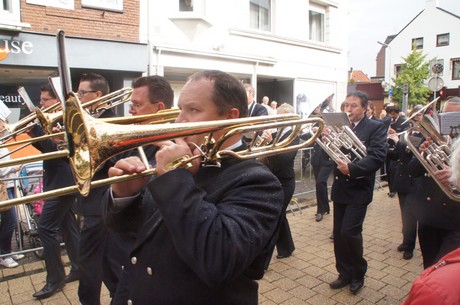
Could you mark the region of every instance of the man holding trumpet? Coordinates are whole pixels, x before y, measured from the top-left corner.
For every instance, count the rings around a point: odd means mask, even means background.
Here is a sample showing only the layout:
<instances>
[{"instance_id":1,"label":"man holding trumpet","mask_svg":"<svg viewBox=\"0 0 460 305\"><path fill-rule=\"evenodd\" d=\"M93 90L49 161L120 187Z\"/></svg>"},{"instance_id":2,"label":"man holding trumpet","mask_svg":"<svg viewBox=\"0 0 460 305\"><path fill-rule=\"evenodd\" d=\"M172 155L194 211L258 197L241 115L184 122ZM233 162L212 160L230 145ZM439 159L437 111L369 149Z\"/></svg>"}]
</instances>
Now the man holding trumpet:
<instances>
[{"instance_id":1,"label":"man holding trumpet","mask_svg":"<svg viewBox=\"0 0 460 305\"><path fill-rule=\"evenodd\" d=\"M204 142L204 135L191 135L185 138L156 143L160 148L156 155L156 167L158 174L151 179L145 178L114 184L106 195L107 214L106 221L113 230L137 232L137 239L130 253L130 261L124 268L113 304L152 304L219 304L223 301L227 304L258 304L258 285L255 280L263 276L264 263L273 243L272 239L281 213L279 202L283 201L283 193L279 181L263 164L254 160L239 160L231 157L223 159L220 166L200 166L200 159L192 160L190 168L170 169L169 164L179 158L199 154L198 147ZM178 103L181 110L177 122L196 122L239 118L247 116L248 109L245 89L239 80L222 71L202 71L191 76L182 91ZM138 173L147 169L138 157L132 157L118 161L109 171L109 176ZM230 138L223 144L223 148L236 151L246 148L245 143L239 134ZM222 135L222 131L216 131L214 135L215 139Z\"/></svg>"}]
</instances>

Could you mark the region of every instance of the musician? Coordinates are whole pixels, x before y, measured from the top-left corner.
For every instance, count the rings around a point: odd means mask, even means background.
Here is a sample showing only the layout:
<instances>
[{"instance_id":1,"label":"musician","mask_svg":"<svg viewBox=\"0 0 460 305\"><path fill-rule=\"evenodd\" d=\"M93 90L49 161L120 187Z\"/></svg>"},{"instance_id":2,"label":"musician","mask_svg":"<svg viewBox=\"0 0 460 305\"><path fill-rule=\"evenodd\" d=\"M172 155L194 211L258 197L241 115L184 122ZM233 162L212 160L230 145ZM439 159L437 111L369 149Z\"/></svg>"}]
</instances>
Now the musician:
<instances>
[{"instance_id":1,"label":"musician","mask_svg":"<svg viewBox=\"0 0 460 305\"><path fill-rule=\"evenodd\" d=\"M156 156L156 168L159 174L150 181L146 178L113 184L105 202L108 214L105 220L112 228L123 231L139 229L136 243L130 254L131 260L124 268L121 281L112 304L127 304L129 299L134 304L222 304L257 304L258 292L257 280L263 276L263 268L281 211L279 203L284 199L279 181L263 164L254 160L241 160L230 157L222 159L221 166L200 166L200 160L196 159L190 169L170 169L166 165L184 155L194 155L199 152L192 143L199 145L203 142L204 135L192 135L185 138L157 143L161 147ZM232 119L247 116L247 97L240 81L224 72L216 71L202 71L191 76L181 92L178 103L181 110L177 123ZM120 160L109 172L110 176L140 172L146 169L143 163L136 157ZM222 148L238 151L247 146L237 134L224 142ZM216 131L213 137L220 138L222 131Z\"/></svg>"},{"instance_id":2,"label":"musician","mask_svg":"<svg viewBox=\"0 0 460 305\"><path fill-rule=\"evenodd\" d=\"M63 287L71 278L73 274L78 274L80 232L77 225L75 205L76 203L76 195L69 195L45 200L38 226L38 234L44 250L44 257L47 274L45 287L33 294L33 297L40 299L48 298ZM43 160L43 192L74 185L73 175L67 158ZM41 87L40 102L44 108L59 102L49 84ZM64 267L61 259L60 234L61 234L65 243L71 266L70 274L66 277ZM57 151L57 144L48 139L31 144L43 153L52 152ZM29 136L36 137L44 135L43 129L36 124L29 133Z\"/></svg>"},{"instance_id":3,"label":"musician","mask_svg":"<svg viewBox=\"0 0 460 305\"><path fill-rule=\"evenodd\" d=\"M452 163L452 175L450 181L451 182L459 189L460 189L460 137L458 137L452 148L451 165Z\"/></svg>"},{"instance_id":4,"label":"musician","mask_svg":"<svg viewBox=\"0 0 460 305\"><path fill-rule=\"evenodd\" d=\"M336 259L336 267L339 274L338 279L330 283L331 289L338 289L350 285L350 292L355 294L364 286L364 277L367 270L367 262L363 256L363 247L362 228L368 205L372 200L375 177L375 173L380 167L384 161L387 149L386 129L383 123L370 119L365 115L369 101L364 93L357 91L347 95L345 102L345 109L351 122L354 126L353 131L367 148L367 154L364 158L355 160L350 163L338 162L338 166L334 170L334 181L331 193L334 211L333 235L334 239L334 251Z\"/></svg>"},{"instance_id":5,"label":"musician","mask_svg":"<svg viewBox=\"0 0 460 305\"><path fill-rule=\"evenodd\" d=\"M438 261L443 256L460 246L460 223L458 220L460 217L460 204L452 200L444 193L427 173L425 169L416 157L409 164L409 170L414 177L421 177L419 185L417 186L415 211L418 219L418 233L424 268L428 268ZM443 113L460 111L460 97L453 97L445 102L443 109ZM435 173L436 178L443 183L448 183L452 173L450 169L446 168ZM426 140L419 148L422 153L431 140Z\"/></svg>"},{"instance_id":6,"label":"musician","mask_svg":"<svg viewBox=\"0 0 460 305\"><path fill-rule=\"evenodd\" d=\"M101 215L102 211L101 200L102 195L107 187L101 187L91 190L88 196L79 196L79 211L81 218L80 259L79 270L79 274L71 274L69 281L79 280L78 293L79 299L81 304L100 304L100 300L101 286L103 281L112 296L115 292L120 266L109 256L118 252L108 248L111 244L111 237L107 229L103 222ZM77 93L82 106L96 99L109 94L110 88L107 79L100 74L92 73L86 73L81 75ZM98 110L100 103L96 103L86 108L94 118L110 118L116 116L114 110L109 107L104 107ZM93 179L97 180L106 178L108 169L112 164L108 161L103 167L96 172Z\"/></svg>"},{"instance_id":7,"label":"musician","mask_svg":"<svg viewBox=\"0 0 460 305\"><path fill-rule=\"evenodd\" d=\"M282 185L284 196L281 209L283 212L280 218L279 225L275 239L278 259L282 259L291 256L295 248L288 220L285 212L291 200L295 190L295 182L294 161L297 154L297 150L268 157L266 163L271 172L276 176ZM283 103L278 109L278 114L294 114L294 109L291 104ZM290 126L285 128L281 131L280 142L288 138L292 133L292 127ZM269 144L276 135L276 133L271 135L269 131L265 130L262 136ZM299 139L297 136L291 143L290 145L299 145ZM271 258L270 254L265 270L267 269Z\"/></svg>"},{"instance_id":8,"label":"musician","mask_svg":"<svg viewBox=\"0 0 460 305\"><path fill-rule=\"evenodd\" d=\"M387 107L390 118L384 121L384 123L388 130L388 135L396 134L400 134L404 131L408 129L411 125L404 123L405 119L400 116L400 108L396 105ZM394 178L395 172L396 162L392 161L388 155L385 162L388 185L389 191L388 196L392 198L396 195L394 188ZM389 143L389 151L393 150L395 146L394 142L390 140Z\"/></svg>"},{"instance_id":9,"label":"musician","mask_svg":"<svg viewBox=\"0 0 460 305\"><path fill-rule=\"evenodd\" d=\"M254 89L251 84L245 82L244 86L246 90L247 96L248 112L248 116L251 117L257 116L268 115L268 110L262 105L257 103L254 99Z\"/></svg>"},{"instance_id":10,"label":"musician","mask_svg":"<svg viewBox=\"0 0 460 305\"><path fill-rule=\"evenodd\" d=\"M390 133L388 137L394 148L388 151L387 159L395 163L393 181L393 190L397 193L401 212L403 241L397 248L398 252L403 252L403 259L408 260L412 258L415 246L417 233L417 219L414 210L414 204L416 204L415 195L417 182L408 169L409 162L413 157L405 142L400 140L400 136L396 133ZM413 120L420 121L423 115L415 115L418 111L422 109L422 105L416 105L410 115L410 117L414 116ZM422 133L411 132L410 137L414 138L414 141L418 137L420 142L423 138Z\"/></svg>"}]
</instances>

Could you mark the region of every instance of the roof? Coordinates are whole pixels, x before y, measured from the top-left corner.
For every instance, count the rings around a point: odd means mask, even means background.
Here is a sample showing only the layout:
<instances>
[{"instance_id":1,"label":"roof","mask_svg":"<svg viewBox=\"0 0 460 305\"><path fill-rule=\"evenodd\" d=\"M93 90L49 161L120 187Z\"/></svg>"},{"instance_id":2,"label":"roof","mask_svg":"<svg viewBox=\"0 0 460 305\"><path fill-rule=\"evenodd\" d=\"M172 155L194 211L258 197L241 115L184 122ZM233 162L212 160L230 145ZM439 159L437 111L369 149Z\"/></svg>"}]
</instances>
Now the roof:
<instances>
[{"instance_id":1,"label":"roof","mask_svg":"<svg viewBox=\"0 0 460 305\"><path fill-rule=\"evenodd\" d=\"M361 70L353 70L352 72L351 70L350 80L353 80L354 83L370 83L371 81L369 77Z\"/></svg>"}]
</instances>

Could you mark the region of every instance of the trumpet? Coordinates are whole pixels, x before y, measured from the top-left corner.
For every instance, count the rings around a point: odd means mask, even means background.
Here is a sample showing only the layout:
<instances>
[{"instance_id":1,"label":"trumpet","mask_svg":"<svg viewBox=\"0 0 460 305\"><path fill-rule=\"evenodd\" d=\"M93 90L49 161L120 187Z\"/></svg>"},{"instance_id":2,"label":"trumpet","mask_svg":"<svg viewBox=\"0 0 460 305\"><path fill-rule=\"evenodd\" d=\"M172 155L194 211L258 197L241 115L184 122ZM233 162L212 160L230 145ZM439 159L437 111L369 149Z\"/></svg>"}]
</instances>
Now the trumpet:
<instances>
[{"instance_id":1,"label":"trumpet","mask_svg":"<svg viewBox=\"0 0 460 305\"><path fill-rule=\"evenodd\" d=\"M439 98L437 98L415 113L404 122L411 121L414 127L409 128L405 134L404 138L407 145L410 150L423 166L442 191L453 201L460 202L460 190L453 184L446 186L437 179L435 174L438 170L442 170L451 167L450 157L452 153L452 142L450 137L441 135L438 131L439 129L437 122L430 115L426 114L427 111L432 104L436 103ZM424 152L420 153L418 148L413 142L409 135L414 131L416 131L421 133L425 139L431 138L432 142L426 147ZM421 121L415 120L415 117L421 113L423 116Z\"/></svg>"},{"instance_id":2,"label":"trumpet","mask_svg":"<svg viewBox=\"0 0 460 305\"><path fill-rule=\"evenodd\" d=\"M127 175L94 181L90 181L94 174L104 163L108 159L122 152L157 141L168 140L200 134L207 134L205 142L202 147L202 154L198 156L205 165L219 166L221 159L230 156L242 159L259 158L296 150L309 146L322 131L323 123L322 119L302 119L297 115L280 115L268 117L253 117L228 120L191 123L185 123L119 126L115 124L105 123L93 118L82 110L75 97L72 93L70 97L66 102L64 119L69 148L66 152L76 181L76 185L43 193L10 200L0 203L0 209L27 202L61 196L79 191L84 197L93 188L155 174L157 169L149 169L139 174ZM265 146L253 147L249 146L246 150L235 152L220 148L229 137L272 128L282 129L288 126L293 126L293 131L289 138L279 141L275 141ZM310 140L297 145L289 145L300 132L302 124L315 123L320 127ZM174 168L185 165L197 156L179 161L170 166ZM217 139L213 139L213 134L218 131L223 131L223 135Z\"/></svg>"}]
</instances>

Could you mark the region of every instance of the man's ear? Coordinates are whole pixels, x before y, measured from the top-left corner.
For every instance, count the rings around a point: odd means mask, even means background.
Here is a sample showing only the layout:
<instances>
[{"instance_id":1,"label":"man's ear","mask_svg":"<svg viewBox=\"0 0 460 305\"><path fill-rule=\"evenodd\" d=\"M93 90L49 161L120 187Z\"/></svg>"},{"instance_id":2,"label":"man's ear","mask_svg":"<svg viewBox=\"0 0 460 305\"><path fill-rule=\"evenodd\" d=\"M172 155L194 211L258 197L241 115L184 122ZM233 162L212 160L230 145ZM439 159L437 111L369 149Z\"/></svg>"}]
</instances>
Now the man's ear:
<instances>
[{"instance_id":1,"label":"man's ear","mask_svg":"<svg viewBox=\"0 0 460 305\"><path fill-rule=\"evenodd\" d=\"M239 118L240 114L239 110L236 108L231 108L228 114L227 119L232 119Z\"/></svg>"},{"instance_id":2,"label":"man's ear","mask_svg":"<svg viewBox=\"0 0 460 305\"><path fill-rule=\"evenodd\" d=\"M164 103L165 102L161 102L161 101L157 103L158 107L158 111L166 109L166 107Z\"/></svg>"},{"instance_id":3,"label":"man's ear","mask_svg":"<svg viewBox=\"0 0 460 305\"><path fill-rule=\"evenodd\" d=\"M97 97L98 98L103 96L101 91L97 91L96 93Z\"/></svg>"}]
</instances>

